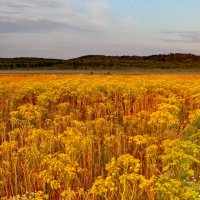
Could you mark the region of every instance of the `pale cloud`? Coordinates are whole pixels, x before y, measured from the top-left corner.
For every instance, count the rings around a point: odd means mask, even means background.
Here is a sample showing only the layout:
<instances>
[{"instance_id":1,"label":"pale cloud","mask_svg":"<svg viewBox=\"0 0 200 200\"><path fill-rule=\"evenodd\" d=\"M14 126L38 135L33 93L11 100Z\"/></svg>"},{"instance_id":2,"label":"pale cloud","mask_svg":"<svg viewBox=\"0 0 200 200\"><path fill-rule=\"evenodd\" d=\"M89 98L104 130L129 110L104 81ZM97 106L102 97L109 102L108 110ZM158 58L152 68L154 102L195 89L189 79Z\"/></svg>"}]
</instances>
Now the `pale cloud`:
<instances>
[{"instance_id":1,"label":"pale cloud","mask_svg":"<svg viewBox=\"0 0 200 200\"><path fill-rule=\"evenodd\" d=\"M101 16L107 13L109 9L109 6L107 1L105 0L93 0L89 2L89 6L90 10L93 14L97 16Z\"/></svg>"},{"instance_id":2,"label":"pale cloud","mask_svg":"<svg viewBox=\"0 0 200 200\"><path fill-rule=\"evenodd\" d=\"M200 34L198 26L199 13L196 4L200 4L192 0L194 3L187 3L184 1L180 8L180 0L156 1L126 0L0 0L0 56L5 55L16 55L20 56L29 55L43 57L51 56L67 58L68 57L93 53L98 54L125 54L141 52L155 53L166 49L170 51L175 50L180 51L190 49L199 53ZM170 5L172 7L170 17L168 12L162 9ZM174 28L185 31L166 31L161 33L161 30L165 29L169 30Z\"/></svg>"},{"instance_id":3,"label":"pale cloud","mask_svg":"<svg viewBox=\"0 0 200 200\"><path fill-rule=\"evenodd\" d=\"M34 7L45 8L53 8L53 9L62 7L65 4L61 3L64 1L46 0L33 0L35 1L29 0L13 0L12 3L8 1L2 0L3 1L7 4L8 7L21 8L25 7L29 7L34 8Z\"/></svg>"},{"instance_id":4,"label":"pale cloud","mask_svg":"<svg viewBox=\"0 0 200 200\"><path fill-rule=\"evenodd\" d=\"M110 20L108 15L109 7L108 2L105 0L93 0L89 2L89 12L87 18L90 18L90 23L91 25L101 29L102 28L108 28L110 24Z\"/></svg>"},{"instance_id":5,"label":"pale cloud","mask_svg":"<svg viewBox=\"0 0 200 200\"><path fill-rule=\"evenodd\" d=\"M137 20L131 16L125 16L124 19L123 17L121 21L122 25L129 27L135 25L137 22Z\"/></svg>"},{"instance_id":6,"label":"pale cloud","mask_svg":"<svg viewBox=\"0 0 200 200\"><path fill-rule=\"evenodd\" d=\"M55 56L65 58L86 53L102 42L109 41L108 30L111 26L112 22L109 16L109 2L106 0L78 0L74 1L70 0L49 0L15 0L9 1L5 0L1 0L0 15L0 48L1 46L0 56L4 56L8 55L12 56L16 55L17 56L36 56L41 57L43 56L48 57L48 55L53 58L53 51ZM6 40L2 37L6 34Z\"/></svg>"},{"instance_id":7,"label":"pale cloud","mask_svg":"<svg viewBox=\"0 0 200 200\"><path fill-rule=\"evenodd\" d=\"M107 0L78 0L74 1L68 0L63 1L61 0L19 0L13 0L12 2L5 0L1 0L0 15L0 19L5 19L5 21L28 20L47 20L56 21L61 23L65 23L82 28L91 29L97 28L99 30L109 26L108 25L110 21L108 14L109 9L109 5Z\"/></svg>"},{"instance_id":8,"label":"pale cloud","mask_svg":"<svg viewBox=\"0 0 200 200\"><path fill-rule=\"evenodd\" d=\"M162 39L160 40L168 42L183 43L200 43L200 32L198 31L163 31L162 34L167 35L167 38Z\"/></svg>"},{"instance_id":9,"label":"pale cloud","mask_svg":"<svg viewBox=\"0 0 200 200\"><path fill-rule=\"evenodd\" d=\"M58 22L49 20L18 20L16 21L11 22L9 21L0 21L0 33L8 33L6 34L13 33L27 33L50 32L58 30L60 31L64 30L63 31L67 30L69 31L88 32L92 32L93 30L82 28L71 25Z\"/></svg>"}]
</instances>

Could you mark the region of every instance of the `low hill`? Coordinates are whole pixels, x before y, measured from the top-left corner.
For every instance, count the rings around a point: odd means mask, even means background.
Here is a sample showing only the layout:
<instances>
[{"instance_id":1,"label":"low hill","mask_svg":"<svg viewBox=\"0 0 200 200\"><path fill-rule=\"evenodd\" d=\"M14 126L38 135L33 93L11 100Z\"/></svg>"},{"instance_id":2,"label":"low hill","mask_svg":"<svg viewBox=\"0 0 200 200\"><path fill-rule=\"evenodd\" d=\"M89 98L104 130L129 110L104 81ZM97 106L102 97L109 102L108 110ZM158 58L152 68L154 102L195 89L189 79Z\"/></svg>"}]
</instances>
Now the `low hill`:
<instances>
[{"instance_id":1,"label":"low hill","mask_svg":"<svg viewBox=\"0 0 200 200\"><path fill-rule=\"evenodd\" d=\"M0 69L63 69L68 69L91 70L95 70L95 69L99 70L103 69L104 70L108 70L145 69L176 69L200 69L200 56L195 55L191 54L183 54L178 53L174 54L163 54L147 56L115 56L93 55L89 55L71 59L67 60L55 59L33 58L28 57L14 58L0 58Z\"/></svg>"}]
</instances>

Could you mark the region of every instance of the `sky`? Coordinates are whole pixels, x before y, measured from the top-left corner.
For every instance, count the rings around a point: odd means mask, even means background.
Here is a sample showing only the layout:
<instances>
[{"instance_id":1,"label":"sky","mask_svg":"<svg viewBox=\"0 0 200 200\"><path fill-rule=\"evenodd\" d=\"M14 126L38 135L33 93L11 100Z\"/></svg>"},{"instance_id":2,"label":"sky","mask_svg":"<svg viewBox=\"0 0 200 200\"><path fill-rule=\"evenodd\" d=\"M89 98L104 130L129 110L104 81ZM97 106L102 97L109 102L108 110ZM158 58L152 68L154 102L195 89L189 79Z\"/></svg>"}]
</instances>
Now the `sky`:
<instances>
[{"instance_id":1,"label":"sky","mask_svg":"<svg viewBox=\"0 0 200 200\"><path fill-rule=\"evenodd\" d=\"M34 57L57 58L66 59L90 54L97 55L146 55L176 53L191 53L200 55L200 0L8 0L0 0L0 57Z\"/></svg>"}]
</instances>

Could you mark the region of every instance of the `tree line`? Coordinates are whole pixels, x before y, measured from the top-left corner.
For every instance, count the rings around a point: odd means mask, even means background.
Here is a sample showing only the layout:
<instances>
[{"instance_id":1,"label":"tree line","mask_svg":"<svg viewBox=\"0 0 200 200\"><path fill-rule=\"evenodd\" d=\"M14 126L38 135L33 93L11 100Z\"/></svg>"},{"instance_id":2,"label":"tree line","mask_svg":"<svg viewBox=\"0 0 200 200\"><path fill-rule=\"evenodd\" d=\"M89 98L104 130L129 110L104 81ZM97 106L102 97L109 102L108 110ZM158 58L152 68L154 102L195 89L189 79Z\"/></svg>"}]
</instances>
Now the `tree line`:
<instances>
[{"instance_id":1,"label":"tree line","mask_svg":"<svg viewBox=\"0 0 200 200\"><path fill-rule=\"evenodd\" d=\"M149 69L157 68L164 69L180 69L182 68L187 69L200 68L200 56L195 55L191 54L182 54L178 53L172 54L163 54L147 56L115 56L93 55L88 55L66 60L58 59L30 58L32 57L8 58L0 58L0 69L79 69L83 70L100 69L112 70L121 69L136 69L134 68Z\"/></svg>"}]
</instances>

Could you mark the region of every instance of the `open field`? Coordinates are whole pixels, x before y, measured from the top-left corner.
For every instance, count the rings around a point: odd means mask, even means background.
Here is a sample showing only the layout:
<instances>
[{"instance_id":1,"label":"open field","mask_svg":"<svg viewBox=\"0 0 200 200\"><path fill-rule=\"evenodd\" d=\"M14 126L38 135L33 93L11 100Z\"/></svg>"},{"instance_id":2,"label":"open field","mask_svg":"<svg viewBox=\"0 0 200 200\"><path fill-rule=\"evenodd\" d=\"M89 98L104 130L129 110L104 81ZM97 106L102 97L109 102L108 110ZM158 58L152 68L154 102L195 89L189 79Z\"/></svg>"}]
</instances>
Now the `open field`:
<instances>
[{"instance_id":1,"label":"open field","mask_svg":"<svg viewBox=\"0 0 200 200\"><path fill-rule=\"evenodd\" d=\"M161 69L141 69L137 68L133 70L56 70L58 69L52 70L50 69L46 70L42 69L38 70L0 70L0 74L109 74L134 75L151 74L149 75L158 74L200 74L200 69L191 69L187 70L183 69L165 69L167 70Z\"/></svg>"},{"instance_id":2,"label":"open field","mask_svg":"<svg viewBox=\"0 0 200 200\"><path fill-rule=\"evenodd\" d=\"M161 75L77 75L73 74L63 75L59 74L39 75L4 75L0 74L0 199L34 199L38 200L47 199L56 200L60 199L73 200L166 200L176 199L185 200L200 199L200 75L185 75L181 74Z\"/></svg>"}]
</instances>

